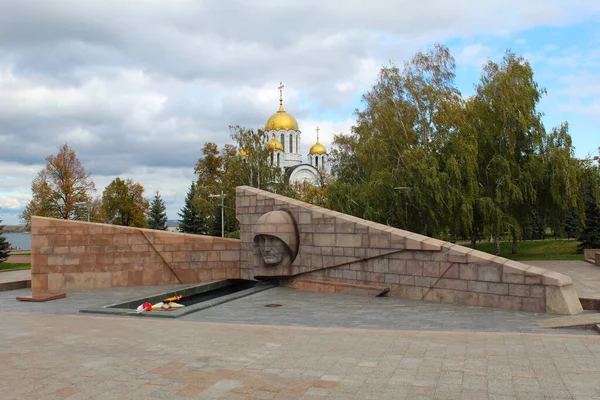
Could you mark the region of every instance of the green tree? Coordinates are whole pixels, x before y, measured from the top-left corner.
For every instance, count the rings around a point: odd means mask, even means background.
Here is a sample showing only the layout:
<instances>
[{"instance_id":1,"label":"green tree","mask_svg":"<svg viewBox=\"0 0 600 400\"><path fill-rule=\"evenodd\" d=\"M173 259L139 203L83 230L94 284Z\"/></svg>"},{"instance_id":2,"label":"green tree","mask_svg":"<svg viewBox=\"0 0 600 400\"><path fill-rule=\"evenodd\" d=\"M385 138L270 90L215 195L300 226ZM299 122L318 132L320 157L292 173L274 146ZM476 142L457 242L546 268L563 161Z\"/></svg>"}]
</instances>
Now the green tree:
<instances>
[{"instance_id":1,"label":"green tree","mask_svg":"<svg viewBox=\"0 0 600 400\"><path fill-rule=\"evenodd\" d=\"M107 222L107 217L106 219L105 211L103 206L102 197L96 197L90 201L87 205L88 208L85 216L82 216L81 219L89 217L89 222L103 223Z\"/></svg>"},{"instance_id":2,"label":"green tree","mask_svg":"<svg viewBox=\"0 0 600 400\"><path fill-rule=\"evenodd\" d=\"M581 242L578 247L581 252L584 249L600 249L600 207L596 199L594 199L592 195L588 195L585 201L586 205L585 212L585 224L578 239Z\"/></svg>"},{"instance_id":3,"label":"green tree","mask_svg":"<svg viewBox=\"0 0 600 400\"><path fill-rule=\"evenodd\" d=\"M146 213L149 207L149 203L143 196L144 188L141 184L133 182L131 179L123 180L116 178L106 188L103 193L102 200L106 222L116 225L139 227L146 227Z\"/></svg>"},{"instance_id":4,"label":"green tree","mask_svg":"<svg viewBox=\"0 0 600 400\"><path fill-rule=\"evenodd\" d=\"M296 199L312 204L325 207L326 205L326 191L333 181L333 177L323 169L318 169L318 180L314 183L307 182L295 183L292 187Z\"/></svg>"},{"instance_id":5,"label":"green tree","mask_svg":"<svg viewBox=\"0 0 600 400\"><path fill-rule=\"evenodd\" d=\"M95 184L80 162L74 150L70 149L66 143L59 148L59 152L55 155L51 155L46 158L46 166L32 182L32 198L28 203L20 217L29 227L32 215L66 219L72 219L85 208L85 204L89 201L91 192L95 191Z\"/></svg>"},{"instance_id":6,"label":"green tree","mask_svg":"<svg viewBox=\"0 0 600 400\"><path fill-rule=\"evenodd\" d=\"M558 127L553 128L550 133L542 132L543 134L540 148L532 152L529 173L532 179L535 193L535 199L530 206L530 212L526 212L519 218L522 225L531 226L532 237L538 239L544 239L546 227L550 227L555 234L562 236L564 232L564 222L570 210L578 204L580 195L579 191L578 176L579 162L574 158L572 142L569 132L568 124L564 122Z\"/></svg>"},{"instance_id":7,"label":"green tree","mask_svg":"<svg viewBox=\"0 0 600 400\"><path fill-rule=\"evenodd\" d=\"M265 144L269 139L265 133L260 129L256 131L242 127L238 125L231 125L230 130L231 138L235 141L237 149L244 152L246 156L240 156L234 152L229 154L226 158L227 163L226 168L226 178L233 187L243 185L250 186L265 190L287 190L288 188L284 186L285 181L282 177L282 169L271 164L271 152L266 148Z\"/></svg>"},{"instance_id":8,"label":"green tree","mask_svg":"<svg viewBox=\"0 0 600 400\"><path fill-rule=\"evenodd\" d=\"M535 108L545 91L533 80L533 72L528 62L512 53L507 52L501 64L490 61L485 65L474 101L472 123L477 136L478 177L479 193L474 205L480 211L482 216L479 220L487 225L494 240L494 254L500 255L499 239L501 234L508 231L513 239L513 251L516 251L516 243L521 234L521 221L530 211L530 207L536 200L537 167L536 156L543 145L544 130L541 121L541 113Z\"/></svg>"},{"instance_id":9,"label":"green tree","mask_svg":"<svg viewBox=\"0 0 600 400\"><path fill-rule=\"evenodd\" d=\"M425 52L419 52L401 69L393 65L382 69L373 88L363 96L364 109L356 111L357 123L350 136L336 135L331 155L332 173L338 178L326 189L326 199L331 208L379 222L430 235L463 231L470 227L473 216L472 201L476 188L475 179L475 146L472 137L461 129L465 116L464 101L454 82L456 63L445 46L437 45Z\"/></svg>"},{"instance_id":10,"label":"green tree","mask_svg":"<svg viewBox=\"0 0 600 400\"><path fill-rule=\"evenodd\" d=\"M221 222L220 199L214 197L223 191L225 195L225 202L228 206L224 209L226 225L224 230L229 231L231 223L236 223L235 215L230 211L235 209L235 186L232 185L230 177L229 168L231 164L231 158L236 155L235 148L231 145L225 145L220 151L217 144L209 142L204 144L202 151L202 156L198 161L195 167L195 172L198 177L195 192L194 207L200 218L206 222L207 230L207 234L214 236L221 236Z\"/></svg>"},{"instance_id":11,"label":"green tree","mask_svg":"<svg viewBox=\"0 0 600 400\"><path fill-rule=\"evenodd\" d=\"M206 235L208 231L206 218L202 216L197 212L195 204L196 202L196 183L192 182L185 199L184 206L178 214L180 218L179 223L179 232L186 233Z\"/></svg>"},{"instance_id":12,"label":"green tree","mask_svg":"<svg viewBox=\"0 0 600 400\"><path fill-rule=\"evenodd\" d=\"M579 175L580 174L581 191L584 209L584 226L578 239L581 242L578 248L581 252L584 249L592 248L596 249L600 248L600 167L592 164L591 160L581 160Z\"/></svg>"},{"instance_id":13,"label":"green tree","mask_svg":"<svg viewBox=\"0 0 600 400\"><path fill-rule=\"evenodd\" d=\"M167 230L167 218L166 207L158 191L157 191L153 200L150 206L148 221L147 222L148 228L152 229L161 230Z\"/></svg>"},{"instance_id":14,"label":"green tree","mask_svg":"<svg viewBox=\"0 0 600 400\"><path fill-rule=\"evenodd\" d=\"M564 229L566 236L567 234L567 239L579 237L582 229L582 225L579 218L579 214L575 208L570 208L565 218L565 224Z\"/></svg>"},{"instance_id":15,"label":"green tree","mask_svg":"<svg viewBox=\"0 0 600 400\"><path fill-rule=\"evenodd\" d=\"M270 154L265 145L267 138L263 131L255 131L238 126L230 126L231 138L236 142L236 145L227 144L220 149L215 143L205 143L202 150L202 156L195 165L195 172L198 177L195 198L195 208L200 217L204 220L209 228L208 233L215 236L221 236L221 199L217 196L222 193L225 195L223 207L225 236L233 236L240 229L235 213L235 187L242 185L247 185L291 196L293 191L289 182L282 173L281 168L272 166L270 160ZM240 156L238 149L245 152L246 156Z\"/></svg>"},{"instance_id":16,"label":"green tree","mask_svg":"<svg viewBox=\"0 0 600 400\"><path fill-rule=\"evenodd\" d=\"M7 260L10 255L10 244L3 234L4 225L1 225L2 220L0 220L0 263L1 263Z\"/></svg>"},{"instance_id":17,"label":"green tree","mask_svg":"<svg viewBox=\"0 0 600 400\"><path fill-rule=\"evenodd\" d=\"M527 60L508 51L501 62L488 61L484 68L474 96L464 100L454 83L455 62L447 48L438 44L425 52L419 52L401 69L393 65L382 68L375 84L363 97L363 108L356 111L357 121L350 135L335 135L330 158L335 181L326 188L323 199L330 208L371 220L432 236L438 235L455 239L470 237L473 247L482 237L493 236L497 255L501 235L510 234L515 252L517 241L522 238L544 237L547 226L560 235L568 210L573 207L583 219L579 167L574 155L567 122L547 133L542 123L538 104L545 92L534 79L533 71Z\"/></svg>"}]
</instances>

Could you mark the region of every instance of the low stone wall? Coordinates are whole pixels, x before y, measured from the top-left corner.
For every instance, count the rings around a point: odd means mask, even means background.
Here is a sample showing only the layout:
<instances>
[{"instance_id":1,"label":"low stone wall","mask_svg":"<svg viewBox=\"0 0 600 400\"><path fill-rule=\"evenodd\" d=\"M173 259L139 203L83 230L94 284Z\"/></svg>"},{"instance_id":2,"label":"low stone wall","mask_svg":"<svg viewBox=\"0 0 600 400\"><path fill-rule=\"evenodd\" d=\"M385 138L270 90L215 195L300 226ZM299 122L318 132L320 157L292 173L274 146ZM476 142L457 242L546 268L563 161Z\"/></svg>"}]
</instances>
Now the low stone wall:
<instances>
[{"instance_id":1,"label":"low stone wall","mask_svg":"<svg viewBox=\"0 0 600 400\"><path fill-rule=\"evenodd\" d=\"M240 244L239 240L118 226L38 217L32 217L31 230L32 290L61 290L103 288L126 286L140 286L181 283L196 283L210 280L239 278Z\"/></svg>"},{"instance_id":2,"label":"low stone wall","mask_svg":"<svg viewBox=\"0 0 600 400\"><path fill-rule=\"evenodd\" d=\"M254 240L254 227L260 216L270 211L285 210L291 214L297 227L299 242L298 253L282 282L301 289L339 293L372 294L388 292L391 296L423 300L458 303L467 305L486 306L525 311L575 314L583 311L570 278L560 274L487 254L479 251L361 219L249 187L238 187L236 199L237 215L241 228L241 278L252 278L256 276L280 276L283 269L259 267L260 250Z\"/></svg>"},{"instance_id":3,"label":"low stone wall","mask_svg":"<svg viewBox=\"0 0 600 400\"><path fill-rule=\"evenodd\" d=\"M584 260L587 262L600 266L600 249L584 249Z\"/></svg>"}]
</instances>

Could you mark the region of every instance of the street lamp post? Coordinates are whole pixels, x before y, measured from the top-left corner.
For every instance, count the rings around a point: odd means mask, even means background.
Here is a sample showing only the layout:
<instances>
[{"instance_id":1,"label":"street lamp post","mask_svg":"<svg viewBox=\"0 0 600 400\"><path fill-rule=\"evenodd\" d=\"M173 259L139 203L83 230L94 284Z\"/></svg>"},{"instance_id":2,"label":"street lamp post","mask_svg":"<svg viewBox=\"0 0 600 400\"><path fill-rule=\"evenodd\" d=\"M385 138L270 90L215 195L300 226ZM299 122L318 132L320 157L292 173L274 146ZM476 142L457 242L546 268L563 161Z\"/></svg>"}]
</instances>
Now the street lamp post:
<instances>
[{"instance_id":1,"label":"street lamp post","mask_svg":"<svg viewBox=\"0 0 600 400\"><path fill-rule=\"evenodd\" d=\"M76 202L72 205L79 206L83 205L86 207L87 221L88 222L90 222L90 209L89 202Z\"/></svg>"},{"instance_id":2,"label":"street lamp post","mask_svg":"<svg viewBox=\"0 0 600 400\"><path fill-rule=\"evenodd\" d=\"M221 205L220 203L221 211L221 237L224 237L224 199L226 196L223 192L222 190L220 194L215 195L213 194L209 195L210 198L221 198Z\"/></svg>"},{"instance_id":3,"label":"street lamp post","mask_svg":"<svg viewBox=\"0 0 600 400\"><path fill-rule=\"evenodd\" d=\"M407 222L408 218L408 213L407 208L408 202L405 196L404 201L405 208L404 225L405 230L408 226ZM404 192L409 190L412 188L410 187L394 187L393 189L396 191L400 191Z\"/></svg>"}]
</instances>

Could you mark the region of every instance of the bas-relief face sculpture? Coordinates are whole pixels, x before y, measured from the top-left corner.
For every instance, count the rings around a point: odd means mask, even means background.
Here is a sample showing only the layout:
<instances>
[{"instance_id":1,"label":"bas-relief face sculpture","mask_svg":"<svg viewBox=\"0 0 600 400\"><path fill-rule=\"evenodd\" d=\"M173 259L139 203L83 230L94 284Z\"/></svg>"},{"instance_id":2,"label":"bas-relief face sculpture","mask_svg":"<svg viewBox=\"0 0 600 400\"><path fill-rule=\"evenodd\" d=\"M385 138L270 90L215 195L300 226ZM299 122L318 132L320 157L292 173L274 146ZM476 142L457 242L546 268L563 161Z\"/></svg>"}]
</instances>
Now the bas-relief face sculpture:
<instances>
[{"instance_id":1,"label":"bas-relief face sculpture","mask_svg":"<svg viewBox=\"0 0 600 400\"><path fill-rule=\"evenodd\" d=\"M276 265L280 264L288 253L288 251L285 245L281 240L276 237L267 235L262 235L258 238L261 255L266 265Z\"/></svg>"},{"instance_id":2,"label":"bas-relief face sculpture","mask_svg":"<svg viewBox=\"0 0 600 400\"><path fill-rule=\"evenodd\" d=\"M294 260L298 252L298 236L294 220L288 212L279 210L266 213L260 217L255 226L254 240L260 251L261 264L265 267L270 268L289 267Z\"/></svg>"}]
</instances>

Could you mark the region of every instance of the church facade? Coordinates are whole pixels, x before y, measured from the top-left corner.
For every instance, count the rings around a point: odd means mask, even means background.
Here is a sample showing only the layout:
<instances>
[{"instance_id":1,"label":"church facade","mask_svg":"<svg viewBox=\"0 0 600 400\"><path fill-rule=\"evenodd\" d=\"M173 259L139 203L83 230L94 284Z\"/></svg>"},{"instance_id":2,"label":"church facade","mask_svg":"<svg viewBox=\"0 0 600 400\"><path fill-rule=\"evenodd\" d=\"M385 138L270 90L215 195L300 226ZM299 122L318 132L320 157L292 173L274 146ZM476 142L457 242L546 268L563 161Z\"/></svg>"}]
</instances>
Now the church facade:
<instances>
[{"instance_id":1,"label":"church facade","mask_svg":"<svg viewBox=\"0 0 600 400\"><path fill-rule=\"evenodd\" d=\"M328 155L325 147L319 143L318 135L319 131L317 127L317 142L311 147L307 156L307 162L303 162L303 156L301 152L301 133L296 120L292 115L286 112L283 106L283 86L281 83L279 87L280 93L280 103L278 111L269 117L264 128L267 138L271 138L265 144L271 153L271 161L272 165L281 167L292 183L299 183L306 182L314 184L318 184L320 175L318 171L325 171L327 167Z\"/></svg>"}]
</instances>

